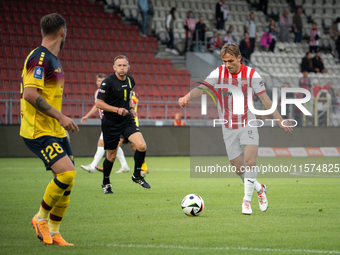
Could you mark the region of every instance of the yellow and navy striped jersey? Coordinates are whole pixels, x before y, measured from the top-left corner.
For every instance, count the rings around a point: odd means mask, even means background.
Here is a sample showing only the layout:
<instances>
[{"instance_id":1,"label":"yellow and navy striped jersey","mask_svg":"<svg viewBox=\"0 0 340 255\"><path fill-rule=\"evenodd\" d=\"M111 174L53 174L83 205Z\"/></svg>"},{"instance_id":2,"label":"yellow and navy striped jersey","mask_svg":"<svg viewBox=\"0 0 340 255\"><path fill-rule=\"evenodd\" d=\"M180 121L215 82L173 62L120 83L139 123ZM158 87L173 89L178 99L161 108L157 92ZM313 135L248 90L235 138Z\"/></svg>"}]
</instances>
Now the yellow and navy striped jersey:
<instances>
[{"instance_id":1,"label":"yellow and navy striped jersey","mask_svg":"<svg viewBox=\"0 0 340 255\"><path fill-rule=\"evenodd\" d=\"M50 117L39 111L24 99L24 88L29 87L34 87L38 89L38 93L45 99L47 103L59 111L61 111L62 105L62 100L64 85L64 75L60 61L57 57L50 52L47 48L40 46L31 52L26 59L23 70L22 75L21 91L22 95L21 104L21 122L20 135L25 138L32 139L47 135L61 138L66 137L66 133L64 129L55 118Z\"/></svg>"}]
</instances>

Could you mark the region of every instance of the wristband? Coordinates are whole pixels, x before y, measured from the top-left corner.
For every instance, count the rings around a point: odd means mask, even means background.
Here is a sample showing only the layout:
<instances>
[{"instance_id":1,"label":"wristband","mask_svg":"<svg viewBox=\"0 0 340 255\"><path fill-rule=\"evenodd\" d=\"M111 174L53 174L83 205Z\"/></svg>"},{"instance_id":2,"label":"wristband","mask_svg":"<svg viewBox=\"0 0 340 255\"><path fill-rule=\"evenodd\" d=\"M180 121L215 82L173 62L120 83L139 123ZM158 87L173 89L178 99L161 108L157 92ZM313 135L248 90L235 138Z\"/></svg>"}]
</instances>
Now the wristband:
<instances>
[{"instance_id":1,"label":"wristband","mask_svg":"<svg viewBox=\"0 0 340 255\"><path fill-rule=\"evenodd\" d=\"M134 107L130 107L129 109L129 113L131 113L131 110L134 110Z\"/></svg>"}]
</instances>

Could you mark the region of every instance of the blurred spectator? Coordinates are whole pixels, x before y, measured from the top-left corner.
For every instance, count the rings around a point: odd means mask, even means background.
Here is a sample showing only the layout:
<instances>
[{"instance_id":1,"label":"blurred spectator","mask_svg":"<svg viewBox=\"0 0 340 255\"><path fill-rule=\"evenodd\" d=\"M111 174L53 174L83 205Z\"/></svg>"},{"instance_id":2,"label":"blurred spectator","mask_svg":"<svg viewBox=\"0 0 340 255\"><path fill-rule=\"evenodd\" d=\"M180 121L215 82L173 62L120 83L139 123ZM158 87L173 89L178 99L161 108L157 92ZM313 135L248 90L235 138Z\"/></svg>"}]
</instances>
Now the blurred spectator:
<instances>
[{"instance_id":1,"label":"blurred spectator","mask_svg":"<svg viewBox=\"0 0 340 255\"><path fill-rule=\"evenodd\" d=\"M284 11L284 12L281 17L280 20L279 24L280 28L280 38L281 42L288 42L289 38L289 34L291 29L292 23L290 17L288 15L288 11Z\"/></svg>"},{"instance_id":2,"label":"blurred spectator","mask_svg":"<svg viewBox=\"0 0 340 255\"><path fill-rule=\"evenodd\" d=\"M332 83L330 80L327 84L328 88L328 92L330 93L332 100L332 105L336 104L336 94L332 85Z\"/></svg>"},{"instance_id":3,"label":"blurred spectator","mask_svg":"<svg viewBox=\"0 0 340 255\"><path fill-rule=\"evenodd\" d=\"M270 22L269 26L266 28L265 32L271 35L272 37L272 39L270 43L269 44L269 51L270 51L274 52L275 46L277 39L277 30L276 26L275 21L273 18Z\"/></svg>"},{"instance_id":4,"label":"blurred spectator","mask_svg":"<svg viewBox=\"0 0 340 255\"><path fill-rule=\"evenodd\" d=\"M148 0L138 0L138 7L142 17L142 23L141 32L141 36L147 37L146 36L146 28L148 24Z\"/></svg>"},{"instance_id":5,"label":"blurred spectator","mask_svg":"<svg viewBox=\"0 0 340 255\"><path fill-rule=\"evenodd\" d=\"M199 18L199 22L196 23L196 26L193 38L193 42L194 40L196 42L194 47L194 51L197 51L202 52L203 50L202 45L204 41L205 43L205 33L208 29L209 30L205 23L204 24L204 19L201 15Z\"/></svg>"},{"instance_id":6,"label":"blurred spectator","mask_svg":"<svg viewBox=\"0 0 340 255\"><path fill-rule=\"evenodd\" d=\"M259 0L258 9L260 11L262 11L266 16L267 14L268 4L268 0Z\"/></svg>"},{"instance_id":7,"label":"blurred spectator","mask_svg":"<svg viewBox=\"0 0 340 255\"><path fill-rule=\"evenodd\" d=\"M323 126L327 125L327 113L324 113L320 116L321 113L329 108L331 103L331 96L329 92L328 91L328 87L329 86L325 85L324 86L318 93L316 97L320 99L317 102L318 118L318 122L319 126Z\"/></svg>"},{"instance_id":8,"label":"blurred spectator","mask_svg":"<svg viewBox=\"0 0 340 255\"><path fill-rule=\"evenodd\" d=\"M185 47L184 52L193 50L192 49L191 44L193 35L195 30L196 25L196 21L193 17L192 19L193 13L192 11L188 11L187 16L187 17L184 22L185 34L186 38L185 43Z\"/></svg>"},{"instance_id":9,"label":"blurred spectator","mask_svg":"<svg viewBox=\"0 0 340 255\"><path fill-rule=\"evenodd\" d=\"M340 64L340 17L338 17L333 24L330 30L330 35L333 40L334 40L335 44L336 52L337 50L338 61Z\"/></svg>"},{"instance_id":10,"label":"blurred spectator","mask_svg":"<svg viewBox=\"0 0 340 255\"><path fill-rule=\"evenodd\" d=\"M176 19L175 15L176 11L176 7L172 7L169 13L166 18L166 29L168 33L169 36L169 40L167 44L167 48L165 50L166 52L170 52L176 55L178 55L179 54L174 45L174 35L173 31L174 27L174 23Z\"/></svg>"},{"instance_id":11,"label":"blurred spectator","mask_svg":"<svg viewBox=\"0 0 340 255\"><path fill-rule=\"evenodd\" d=\"M306 71L304 72L303 73L303 77L300 78L299 83L299 87L306 89L310 91L311 91L311 83L309 78L308 77L308 72Z\"/></svg>"},{"instance_id":12,"label":"blurred spectator","mask_svg":"<svg viewBox=\"0 0 340 255\"><path fill-rule=\"evenodd\" d=\"M301 42L302 34L303 23L301 15L302 13L302 8L300 7L298 7L294 16L293 17L293 27L295 35L295 39L294 40L295 43L299 43Z\"/></svg>"},{"instance_id":13,"label":"blurred spectator","mask_svg":"<svg viewBox=\"0 0 340 255\"><path fill-rule=\"evenodd\" d=\"M321 56L321 52L319 51L317 51L314 58L312 58L313 66L318 69L319 69L319 72L323 73L327 73L327 69L324 68L323 60L322 60Z\"/></svg>"},{"instance_id":14,"label":"blurred spectator","mask_svg":"<svg viewBox=\"0 0 340 255\"><path fill-rule=\"evenodd\" d=\"M318 94L322 89L321 85L319 85L319 83L317 79L313 79L313 97L316 98Z\"/></svg>"},{"instance_id":15,"label":"blurred spectator","mask_svg":"<svg viewBox=\"0 0 340 255\"><path fill-rule=\"evenodd\" d=\"M233 41L231 35L231 31L230 32L229 29L224 37L223 42L226 43L233 43Z\"/></svg>"},{"instance_id":16,"label":"blurred spectator","mask_svg":"<svg viewBox=\"0 0 340 255\"><path fill-rule=\"evenodd\" d=\"M231 25L230 24L228 31L232 32L231 33L232 43L238 44L239 42L237 37L235 33L234 32L234 27Z\"/></svg>"},{"instance_id":17,"label":"blurred spectator","mask_svg":"<svg viewBox=\"0 0 340 255\"><path fill-rule=\"evenodd\" d=\"M221 34L219 32L217 40L215 47L219 49L221 49L223 46L223 39Z\"/></svg>"},{"instance_id":18,"label":"blurred spectator","mask_svg":"<svg viewBox=\"0 0 340 255\"><path fill-rule=\"evenodd\" d=\"M217 33L219 32L214 32L214 36L210 39L209 43L210 45L210 49L215 50L213 49L218 49L218 50L222 48L223 44L222 42L222 38L221 34Z\"/></svg>"},{"instance_id":19,"label":"blurred spectator","mask_svg":"<svg viewBox=\"0 0 340 255\"><path fill-rule=\"evenodd\" d=\"M271 43L272 43L273 39L272 33L271 35L269 32L265 31L262 36L260 42L260 44L264 47L265 51L268 51L269 48Z\"/></svg>"},{"instance_id":20,"label":"blurred spectator","mask_svg":"<svg viewBox=\"0 0 340 255\"><path fill-rule=\"evenodd\" d=\"M172 124L172 126L186 126L186 124L184 122L183 120L182 122L181 115L180 113L176 113L175 116L175 120Z\"/></svg>"},{"instance_id":21,"label":"blurred spectator","mask_svg":"<svg viewBox=\"0 0 340 255\"><path fill-rule=\"evenodd\" d=\"M248 32L245 32L244 34L244 38L240 43L239 47L242 58L242 62L247 65L248 65L251 57L251 45Z\"/></svg>"},{"instance_id":22,"label":"blurred spectator","mask_svg":"<svg viewBox=\"0 0 340 255\"><path fill-rule=\"evenodd\" d=\"M319 72L319 69L314 67L313 65L312 56L311 52L307 52L305 56L302 60L301 67L301 72Z\"/></svg>"},{"instance_id":23,"label":"blurred spectator","mask_svg":"<svg viewBox=\"0 0 340 255\"><path fill-rule=\"evenodd\" d=\"M152 34L153 19L154 15L155 11L154 13L154 8L152 0L148 0L148 24L146 30L146 34L147 36L151 36Z\"/></svg>"},{"instance_id":24,"label":"blurred spectator","mask_svg":"<svg viewBox=\"0 0 340 255\"><path fill-rule=\"evenodd\" d=\"M225 5L225 0L220 0L216 5L215 11L216 25L216 29L221 30L225 29L224 28L224 24L228 19L229 14L227 9Z\"/></svg>"},{"instance_id":25,"label":"blurred spectator","mask_svg":"<svg viewBox=\"0 0 340 255\"><path fill-rule=\"evenodd\" d=\"M257 40L256 25L255 21L254 20L255 16L253 12L251 12L249 16L249 21L248 19L245 23L245 32L247 32L249 37L250 43L250 54L252 54L254 50L255 46L255 41Z\"/></svg>"},{"instance_id":26,"label":"blurred spectator","mask_svg":"<svg viewBox=\"0 0 340 255\"><path fill-rule=\"evenodd\" d=\"M312 28L310 32L309 46L310 52L316 52L318 51L319 41L318 39L321 37L320 32L317 28L317 25L314 21L312 24Z\"/></svg>"}]
</instances>

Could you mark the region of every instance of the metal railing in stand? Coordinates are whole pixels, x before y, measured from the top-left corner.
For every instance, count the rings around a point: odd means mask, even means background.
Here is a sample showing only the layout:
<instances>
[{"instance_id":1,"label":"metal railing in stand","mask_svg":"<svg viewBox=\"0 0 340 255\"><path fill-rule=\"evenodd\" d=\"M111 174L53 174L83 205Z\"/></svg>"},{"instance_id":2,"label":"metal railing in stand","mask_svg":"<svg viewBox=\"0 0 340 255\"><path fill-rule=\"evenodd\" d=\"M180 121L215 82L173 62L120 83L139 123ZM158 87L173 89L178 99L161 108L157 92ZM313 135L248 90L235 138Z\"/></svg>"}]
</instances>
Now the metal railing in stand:
<instances>
[{"instance_id":1,"label":"metal railing in stand","mask_svg":"<svg viewBox=\"0 0 340 255\"><path fill-rule=\"evenodd\" d=\"M175 111L184 111L183 116L183 120L188 120L189 115L189 111L196 108L202 109L201 108L201 101L194 102L190 102L189 107L180 108L177 101L156 102L154 101L143 101L139 103L138 113L146 119L151 120L155 118L150 118L151 113L153 113L153 106L164 107L164 116L158 116L158 118L165 119L173 119ZM330 100L327 98L314 98L310 100L313 105L309 110L313 112L313 116L310 118L302 113L303 126L308 126L307 119L311 120L309 123L316 127L320 126L320 120L324 120L325 127L326 126L334 125L337 126L337 124L331 123L331 112L334 112L330 109L337 107L337 105L330 105ZM13 124L13 116L17 116L18 114L13 115L14 111L13 105L21 101L18 99L14 99L10 98L8 99L1 99L0 104L3 104L5 107L1 109L2 113L1 114L4 118L2 120L3 124ZM83 117L91 108L85 110L85 104L91 104L95 103L91 100L63 100L63 106L70 104L76 104L76 107L81 107L81 114ZM195 110L194 117L191 113L190 119L201 120L207 120L211 118L211 115L200 115L200 109L198 113L197 109ZM321 101L328 106L320 110L320 104L318 110L318 102ZM215 104L212 102L207 102L209 108L216 108ZM261 109L261 104L256 101L254 107L257 109ZM144 115L140 112L144 110L140 108L145 107L146 114ZM65 113L67 116L72 117L72 112L68 113ZM174 107L174 109L170 110L170 107ZM322 119L323 115L326 118ZM340 123L340 116L339 118L339 125ZM332 116L338 116L333 114ZM79 116L80 114L75 114ZM197 116L202 116L198 118Z\"/></svg>"},{"instance_id":2,"label":"metal railing in stand","mask_svg":"<svg viewBox=\"0 0 340 255\"><path fill-rule=\"evenodd\" d=\"M312 98L311 100L313 103L313 122L315 127L321 126L320 125L320 119L325 116L326 124L327 127L330 126L330 109L333 107L330 103L329 99L324 97L319 97L321 98ZM321 100L324 101L326 101L327 107L327 108L320 110L318 108L318 102L319 104ZM307 126L307 119L306 115L303 115L303 126Z\"/></svg>"},{"instance_id":3,"label":"metal railing in stand","mask_svg":"<svg viewBox=\"0 0 340 255\"><path fill-rule=\"evenodd\" d=\"M2 99L0 100L0 104L4 103L5 107L5 111L4 113L5 119L4 119L2 124L13 124L13 103L19 103L20 101L21 100L17 100L10 98L8 99Z\"/></svg>"},{"instance_id":4,"label":"metal railing in stand","mask_svg":"<svg viewBox=\"0 0 340 255\"><path fill-rule=\"evenodd\" d=\"M202 32L201 30L195 30L195 41L192 41L192 42L194 46L194 52L204 52L208 50L208 43L206 33L206 31ZM204 33L204 41L200 40L199 35L199 33ZM204 49L203 47L204 45Z\"/></svg>"}]
</instances>

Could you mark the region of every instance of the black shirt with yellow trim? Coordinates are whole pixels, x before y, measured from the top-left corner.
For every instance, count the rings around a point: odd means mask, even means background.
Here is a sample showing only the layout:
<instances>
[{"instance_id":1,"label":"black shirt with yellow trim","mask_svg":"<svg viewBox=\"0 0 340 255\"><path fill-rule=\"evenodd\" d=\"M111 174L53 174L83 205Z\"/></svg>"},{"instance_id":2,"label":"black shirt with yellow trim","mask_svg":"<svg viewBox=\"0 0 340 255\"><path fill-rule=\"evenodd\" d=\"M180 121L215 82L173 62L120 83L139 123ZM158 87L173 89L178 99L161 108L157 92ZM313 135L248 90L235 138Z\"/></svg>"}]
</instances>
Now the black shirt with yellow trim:
<instances>
[{"instance_id":1,"label":"black shirt with yellow trim","mask_svg":"<svg viewBox=\"0 0 340 255\"><path fill-rule=\"evenodd\" d=\"M117 78L116 74L112 74L105 79L102 83L98 91L97 98L102 100L106 103L110 105L115 107L124 108L128 110L130 109L130 101L133 87L135 86L135 82L133 77L127 74L126 80L122 81ZM122 116L114 112L110 112L104 111L104 118L121 121L126 120L131 118L130 114L125 115L127 116Z\"/></svg>"}]
</instances>

